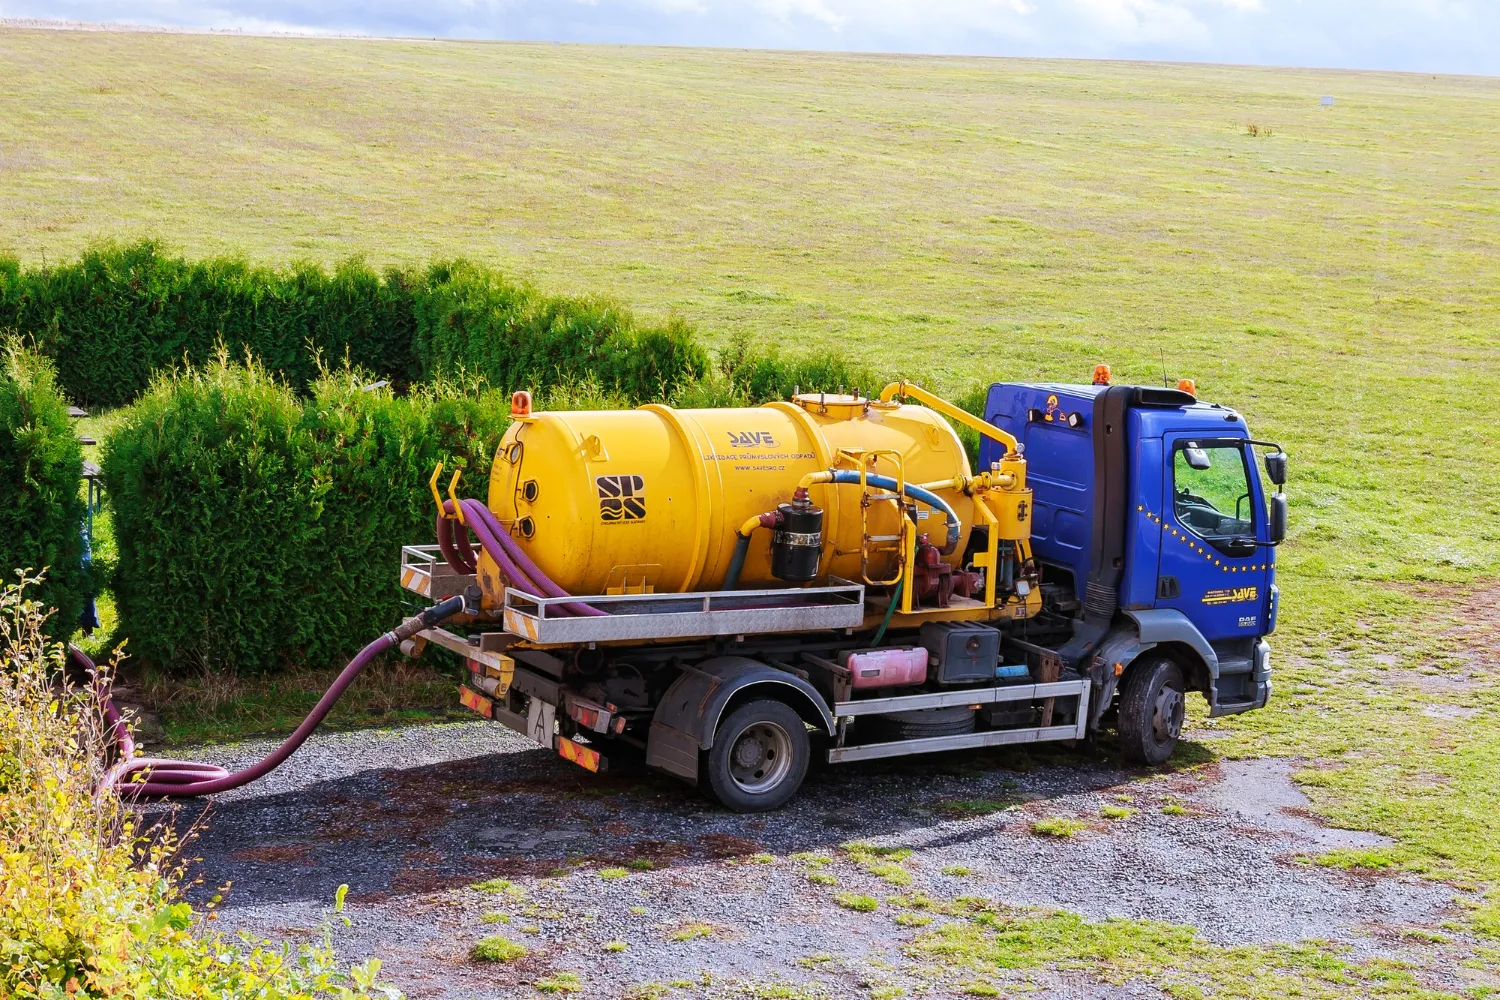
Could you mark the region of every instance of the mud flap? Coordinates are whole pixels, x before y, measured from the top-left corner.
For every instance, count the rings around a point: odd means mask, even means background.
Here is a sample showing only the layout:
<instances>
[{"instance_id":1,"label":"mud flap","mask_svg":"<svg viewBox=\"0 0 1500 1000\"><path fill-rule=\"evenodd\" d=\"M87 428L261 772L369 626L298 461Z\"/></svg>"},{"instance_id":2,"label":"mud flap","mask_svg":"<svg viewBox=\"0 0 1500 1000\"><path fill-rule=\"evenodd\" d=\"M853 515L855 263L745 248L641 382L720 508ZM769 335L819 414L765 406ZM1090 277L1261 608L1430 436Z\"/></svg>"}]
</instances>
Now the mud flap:
<instances>
[{"instance_id":1,"label":"mud flap","mask_svg":"<svg viewBox=\"0 0 1500 1000\"><path fill-rule=\"evenodd\" d=\"M653 722L650 732L646 757L646 762L649 767L657 768L681 778L696 786L699 775L699 743L694 737L668 726Z\"/></svg>"}]
</instances>

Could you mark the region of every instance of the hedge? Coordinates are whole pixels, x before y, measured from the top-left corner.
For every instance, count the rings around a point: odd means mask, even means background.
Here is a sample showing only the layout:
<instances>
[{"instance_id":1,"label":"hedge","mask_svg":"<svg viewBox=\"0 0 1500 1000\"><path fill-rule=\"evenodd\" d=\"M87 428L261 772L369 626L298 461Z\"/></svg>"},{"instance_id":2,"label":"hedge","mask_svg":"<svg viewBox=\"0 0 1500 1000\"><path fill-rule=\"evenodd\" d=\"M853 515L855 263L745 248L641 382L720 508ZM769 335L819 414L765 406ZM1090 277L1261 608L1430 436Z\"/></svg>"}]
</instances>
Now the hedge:
<instances>
[{"instance_id":1,"label":"hedge","mask_svg":"<svg viewBox=\"0 0 1500 1000\"><path fill-rule=\"evenodd\" d=\"M57 388L52 364L13 339L0 343L0 569L7 583L16 583L15 570L46 570L46 580L32 596L57 612L47 621L48 633L60 639L74 632L87 590L87 580L81 564L80 528L85 506L80 494L81 449L64 400Z\"/></svg>"},{"instance_id":2,"label":"hedge","mask_svg":"<svg viewBox=\"0 0 1500 1000\"><path fill-rule=\"evenodd\" d=\"M398 399L387 389L365 391L367 377L351 370L318 378L306 400L258 364L232 364L222 355L207 366L157 378L105 443L101 466L113 513L119 559L112 578L121 629L135 658L157 668L263 672L286 666L334 666L399 619L404 602L396 577L401 544L431 536L432 506L424 484L437 461L468 468L470 488L482 489L509 410L493 397L466 399L425 388Z\"/></svg>"},{"instance_id":3,"label":"hedge","mask_svg":"<svg viewBox=\"0 0 1500 1000\"><path fill-rule=\"evenodd\" d=\"M425 271L388 270L380 275L357 260L346 261L330 273L310 263L277 270L229 257L190 262L149 240L129 245L103 244L87 251L77 262L23 269L14 258L0 259L0 327L30 336L56 362L62 387L82 406L114 406L130 402L146 389L155 373L175 365L208 363L222 344L234 358L252 356L302 392L317 379L321 364L345 362L399 387L461 372L486 379L498 389L539 388L561 379L590 379L635 401L665 398L675 386L704 376L709 360L687 324L676 318L658 326L640 326L626 309L602 300L548 295L492 270L461 260L433 265Z\"/></svg>"},{"instance_id":4,"label":"hedge","mask_svg":"<svg viewBox=\"0 0 1500 1000\"><path fill-rule=\"evenodd\" d=\"M24 270L11 261L0 269L0 325L30 336L57 363L63 387L80 406L115 406L130 401L146 388L155 372L175 364L208 362L222 342L238 357L248 352L301 389L317 377L319 353L404 383L421 375L411 351L414 316L411 303L414 290L408 275L392 269L383 277L356 261L344 262L330 275L315 265L299 264L285 270L257 267L232 257L191 262L168 254L152 241L125 246L109 244L87 250L77 262Z\"/></svg>"},{"instance_id":5,"label":"hedge","mask_svg":"<svg viewBox=\"0 0 1500 1000\"><path fill-rule=\"evenodd\" d=\"M841 388L847 392L857 389L868 394L877 394L890 379L879 378L870 367L850 362L845 356L829 350L787 355L768 345L756 345L746 338L741 337L733 340L719 352L718 367L736 397L750 404L789 398L794 391L835 391Z\"/></svg>"},{"instance_id":6,"label":"hedge","mask_svg":"<svg viewBox=\"0 0 1500 1000\"><path fill-rule=\"evenodd\" d=\"M572 379L590 379L603 389L636 401L667 398L678 385L704 377L709 367L708 356L685 321L674 318L662 326L638 328L630 314L607 300L545 296L527 284L517 283L496 272L462 261L433 265L421 281L422 293L415 298L416 322L415 350L426 378L438 380L460 376L477 377L497 388L537 388Z\"/></svg>"}]
</instances>

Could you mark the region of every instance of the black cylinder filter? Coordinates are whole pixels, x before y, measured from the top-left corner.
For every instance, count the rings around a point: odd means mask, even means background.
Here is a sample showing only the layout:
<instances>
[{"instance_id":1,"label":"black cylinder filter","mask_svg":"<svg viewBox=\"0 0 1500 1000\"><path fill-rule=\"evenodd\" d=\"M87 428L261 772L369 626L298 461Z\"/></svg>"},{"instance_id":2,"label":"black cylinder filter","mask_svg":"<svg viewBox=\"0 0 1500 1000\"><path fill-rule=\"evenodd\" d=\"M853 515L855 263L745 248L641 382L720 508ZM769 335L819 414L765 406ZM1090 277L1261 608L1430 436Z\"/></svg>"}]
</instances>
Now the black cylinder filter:
<instances>
[{"instance_id":1,"label":"black cylinder filter","mask_svg":"<svg viewBox=\"0 0 1500 1000\"><path fill-rule=\"evenodd\" d=\"M771 571L776 578L787 581L802 582L814 580L817 576L822 549L823 510L806 502L781 503L777 509L782 519L773 537L771 549Z\"/></svg>"}]
</instances>

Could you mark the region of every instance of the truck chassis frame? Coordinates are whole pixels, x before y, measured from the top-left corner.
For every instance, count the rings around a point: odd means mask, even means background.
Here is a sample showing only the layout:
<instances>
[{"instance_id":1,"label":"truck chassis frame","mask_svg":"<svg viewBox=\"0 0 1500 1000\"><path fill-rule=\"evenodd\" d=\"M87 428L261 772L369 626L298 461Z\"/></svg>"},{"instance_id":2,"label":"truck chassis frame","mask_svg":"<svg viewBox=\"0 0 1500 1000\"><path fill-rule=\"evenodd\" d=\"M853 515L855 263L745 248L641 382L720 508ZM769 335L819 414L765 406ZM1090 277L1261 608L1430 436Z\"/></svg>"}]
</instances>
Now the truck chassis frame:
<instances>
[{"instance_id":1,"label":"truck chassis frame","mask_svg":"<svg viewBox=\"0 0 1500 1000\"><path fill-rule=\"evenodd\" d=\"M657 594L626 593L545 598L507 587L498 617L502 630L468 637L440 628L424 629L418 637L462 656L478 690L462 688L463 704L589 769L602 770L608 763L599 751L554 731L557 718L572 719L588 732L608 734L616 717L609 707L572 694L560 679L544 678L503 651L519 643L540 651L581 646L629 649L633 644L794 637L817 633L817 645L834 645L861 627L866 615L863 585L833 577L820 587ZM747 651L765 665L807 679L816 672L829 682L815 687L829 727L825 761L837 763L973 748L1086 738L1089 721L1090 680L1084 677L860 698L828 676L844 668L812 653L803 654L808 671ZM848 744L849 724L861 717L947 708L1028 702L1043 703L1042 725L991 728L967 733ZM402 547L402 583L405 588L430 599L460 592L477 581L448 569L434 545ZM562 604L586 604L610 613L595 617L559 616L555 609ZM1053 704L1058 700L1075 700L1067 724L1052 725ZM525 697L525 712L510 709L512 685Z\"/></svg>"}]
</instances>

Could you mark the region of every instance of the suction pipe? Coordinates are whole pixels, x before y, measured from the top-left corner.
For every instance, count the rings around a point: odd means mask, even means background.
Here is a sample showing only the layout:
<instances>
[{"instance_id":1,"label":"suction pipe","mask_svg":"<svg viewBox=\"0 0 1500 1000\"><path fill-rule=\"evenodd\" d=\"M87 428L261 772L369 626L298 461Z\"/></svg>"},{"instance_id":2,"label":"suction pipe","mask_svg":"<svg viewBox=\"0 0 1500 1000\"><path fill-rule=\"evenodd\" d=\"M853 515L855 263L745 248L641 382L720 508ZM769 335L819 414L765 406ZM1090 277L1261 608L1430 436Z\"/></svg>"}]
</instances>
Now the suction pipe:
<instances>
[{"instance_id":1,"label":"suction pipe","mask_svg":"<svg viewBox=\"0 0 1500 1000\"><path fill-rule=\"evenodd\" d=\"M264 759L248 768L232 773L216 765L167 759L134 757L135 745L127 725L103 685L96 680L96 694L106 726L111 729L117 760L105 775L100 787L126 795L156 797L191 797L218 793L242 786L269 773L297 751L319 725L350 684L376 657L421 631L431 627L467 609L465 597L455 596L431 607L365 646L349 663L294 733ZM68 662L97 678L96 666L87 655L75 647L69 647Z\"/></svg>"}]
</instances>

